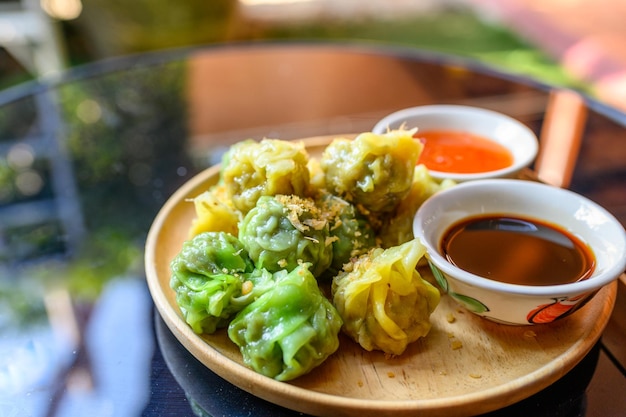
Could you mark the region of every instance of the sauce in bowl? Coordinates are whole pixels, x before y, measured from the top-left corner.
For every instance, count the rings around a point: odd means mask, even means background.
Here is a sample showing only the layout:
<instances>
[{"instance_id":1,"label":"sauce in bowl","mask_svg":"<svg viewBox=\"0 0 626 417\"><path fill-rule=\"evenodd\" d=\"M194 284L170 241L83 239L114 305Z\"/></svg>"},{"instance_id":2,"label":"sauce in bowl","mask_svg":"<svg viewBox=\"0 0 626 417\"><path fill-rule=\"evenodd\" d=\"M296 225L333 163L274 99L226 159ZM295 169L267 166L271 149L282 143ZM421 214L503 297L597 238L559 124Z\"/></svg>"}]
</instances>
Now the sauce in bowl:
<instances>
[{"instance_id":1,"label":"sauce in bowl","mask_svg":"<svg viewBox=\"0 0 626 417\"><path fill-rule=\"evenodd\" d=\"M503 282L522 285L536 285L540 286L564 284L578 281L588 278L593 273L595 266L595 259L589 247L577 237L555 225L528 218L492 215L467 218L455 224L446 231L441 243L441 251L446 259L458 267L476 275Z\"/></svg>"},{"instance_id":2,"label":"sauce in bowl","mask_svg":"<svg viewBox=\"0 0 626 417\"><path fill-rule=\"evenodd\" d=\"M476 173L500 170L513 164L513 155L505 146L487 138L466 132L458 131L435 130L415 133L415 137L425 144L418 163L425 165L428 169L441 172L460 173Z\"/></svg>"}]
</instances>

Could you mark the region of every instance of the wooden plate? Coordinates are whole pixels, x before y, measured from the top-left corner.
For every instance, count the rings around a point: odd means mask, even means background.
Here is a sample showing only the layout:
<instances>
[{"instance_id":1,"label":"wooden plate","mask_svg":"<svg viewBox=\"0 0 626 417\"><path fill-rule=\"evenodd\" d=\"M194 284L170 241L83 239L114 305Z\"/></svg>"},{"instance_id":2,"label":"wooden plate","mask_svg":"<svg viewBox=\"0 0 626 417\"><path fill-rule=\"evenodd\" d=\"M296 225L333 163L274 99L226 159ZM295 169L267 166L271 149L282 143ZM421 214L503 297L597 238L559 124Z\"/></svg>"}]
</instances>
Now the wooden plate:
<instances>
[{"instance_id":1,"label":"wooden plate","mask_svg":"<svg viewBox=\"0 0 626 417\"><path fill-rule=\"evenodd\" d=\"M510 326L492 323L465 311L445 295L431 318L433 326L428 336L411 345L403 355L390 359L380 352L368 352L347 338L342 338L339 350L324 363L309 374L287 383L279 382L256 373L243 365L238 348L229 340L225 330L206 336L196 335L184 321L169 285L170 275L169 263L179 251L195 215L193 204L189 200L217 182L220 167L211 167L194 177L173 194L158 214L148 234L145 252L147 282L156 307L175 337L203 364L229 382L254 395L289 409L319 416L361 416L365 413L381 416L456 416L485 413L515 403L542 390L566 374L587 354L598 339L608 321L615 302L617 283L612 284L600 290L588 304L569 317L548 325ZM319 154L329 141L328 136L304 140L311 155Z\"/></svg>"}]
</instances>

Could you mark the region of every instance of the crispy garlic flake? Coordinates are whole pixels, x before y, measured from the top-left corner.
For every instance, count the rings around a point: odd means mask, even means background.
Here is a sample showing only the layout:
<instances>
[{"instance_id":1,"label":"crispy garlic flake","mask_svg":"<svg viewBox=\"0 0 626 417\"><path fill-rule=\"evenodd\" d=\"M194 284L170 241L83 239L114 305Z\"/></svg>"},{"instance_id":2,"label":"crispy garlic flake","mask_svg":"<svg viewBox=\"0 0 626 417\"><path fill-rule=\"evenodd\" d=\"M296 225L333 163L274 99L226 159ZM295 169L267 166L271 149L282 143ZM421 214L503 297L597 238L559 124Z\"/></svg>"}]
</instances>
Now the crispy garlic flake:
<instances>
[{"instance_id":1,"label":"crispy garlic flake","mask_svg":"<svg viewBox=\"0 0 626 417\"><path fill-rule=\"evenodd\" d=\"M315 204L313 200L293 195L275 195L276 200L284 206L287 211L287 217L294 227L300 231L305 232L311 228L315 230L321 230L327 225L327 220L324 218L322 210ZM310 213L311 217L301 221L300 218L306 213Z\"/></svg>"}]
</instances>

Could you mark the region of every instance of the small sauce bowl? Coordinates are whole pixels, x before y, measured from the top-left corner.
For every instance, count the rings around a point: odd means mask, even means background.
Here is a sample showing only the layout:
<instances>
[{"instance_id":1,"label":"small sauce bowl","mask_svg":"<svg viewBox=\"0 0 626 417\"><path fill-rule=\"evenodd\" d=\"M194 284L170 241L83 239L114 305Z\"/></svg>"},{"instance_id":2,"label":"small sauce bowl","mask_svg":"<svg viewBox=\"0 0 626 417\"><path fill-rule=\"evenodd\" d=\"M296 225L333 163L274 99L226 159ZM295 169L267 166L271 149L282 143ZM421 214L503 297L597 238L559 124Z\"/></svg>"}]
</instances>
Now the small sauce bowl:
<instances>
[{"instance_id":1,"label":"small sauce bowl","mask_svg":"<svg viewBox=\"0 0 626 417\"><path fill-rule=\"evenodd\" d=\"M427 105L403 109L388 115L376 123L372 131L379 134L403 127L407 129L418 128L417 135L423 132L446 131L461 132L489 139L505 147L511 154L513 161L509 166L495 170L473 173L445 172L429 169L431 176L439 180L450 179L460 182L491 178L514 178L524 168L530 165L536 157L538 152L538 141L536 135L525 125L512 117L493 111L476 107L457 105Z\"/></svg>"},{"instance_id":2,"label":"small sauce bowl","mask_svg":"<svg viewBox=\"0 0 626 417\"><path fill-rule=\"evenodd\" d=\"M606 210L592 201L574 192L537 182L511 179L491 179L463 183L439 192L426 201L417 212L413 223L414 235L427 247L427 256L437 282L443 291L472 312L493 321L509 324L524 325L548 323L571 314L586 303L599 289L617 279L626 269L626 233L619 221ZM444 257L441 249L442 241L452 225L472 216L507 215L534 219L557 227L575 236L588 246L595 260L594 270L588 278L576 282L553 285L525 285L502 282L472 274L456 266Z\"/></svg>"}]
</instances>

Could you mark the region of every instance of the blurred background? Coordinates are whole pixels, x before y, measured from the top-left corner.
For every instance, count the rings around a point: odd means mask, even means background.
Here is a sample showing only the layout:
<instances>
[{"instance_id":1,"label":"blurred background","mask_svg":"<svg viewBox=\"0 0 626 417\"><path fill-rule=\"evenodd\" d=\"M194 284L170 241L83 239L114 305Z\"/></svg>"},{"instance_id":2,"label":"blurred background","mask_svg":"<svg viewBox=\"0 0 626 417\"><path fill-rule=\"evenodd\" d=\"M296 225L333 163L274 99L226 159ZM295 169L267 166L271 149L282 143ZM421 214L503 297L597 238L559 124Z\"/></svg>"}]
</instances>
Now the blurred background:
<instances>
[{"instance_id":1,"label":"blurred background","mask_svg":"<svg viewBox=\"0 0 626 417\"><path fill-rule=\"evenodd\" d=\"M486 63L550 83L581 90L626 111L626 28L622 19L626 14L626 2L622 0L287 0L190 0L175 3L163 0L0 0L0 88L11 86L33 77L51 76L67 68L117 56L203 44L268 40L334 40L369 41L416 47L475 58Z\"/></svg>"}]
</instances>

